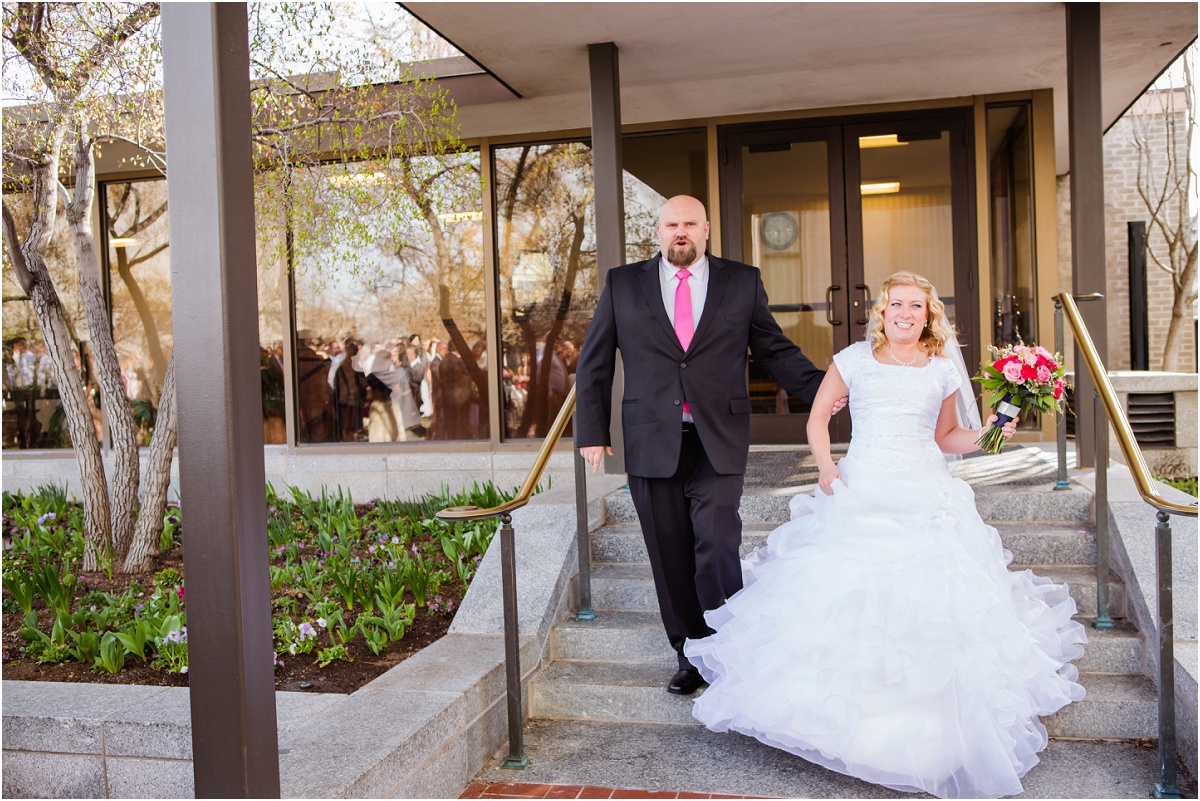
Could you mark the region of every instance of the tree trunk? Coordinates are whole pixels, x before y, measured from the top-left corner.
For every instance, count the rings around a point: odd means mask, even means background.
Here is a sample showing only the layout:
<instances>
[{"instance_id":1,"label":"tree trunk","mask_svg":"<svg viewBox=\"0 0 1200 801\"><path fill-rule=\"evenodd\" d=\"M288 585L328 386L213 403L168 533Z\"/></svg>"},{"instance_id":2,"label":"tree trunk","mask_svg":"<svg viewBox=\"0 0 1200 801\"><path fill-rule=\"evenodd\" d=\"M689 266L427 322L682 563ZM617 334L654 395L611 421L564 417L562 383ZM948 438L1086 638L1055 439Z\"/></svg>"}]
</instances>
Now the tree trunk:
<instances>
[{"instance_id":1,"label":"tree trunk","mask_svg":"<svg viewBox=\"0 0 1200 801\"><path fill-rule=\"evenodd\" d=\"M121 569L123 573L149 572L163 526L171 472L171 465L177 437L174 396L175 392L175 365L173 354L168 363L163 384L155 430L150 446L141 506L132 543Z\"/></svg>"},{"instance_id":2,"label":"tree trunk","mask_svg":"<svg viewBox=\"0 0 1200 801\"><path fill-rule=\"evenodd\" d=\"M135 277L133 275L126 250L126 247L116 248L118 274L126 287L144 330L149 354L153 367L153 378L160 384L165 381L167 359L164 354L153 313Z\"/></svg>"},{"instance_id":3,"label":"tree trunk","mask_svg":"<svg viewBox=\"0 0 1200 801\"><path fill-rule=\"evenodd\" d=\"M44 254L49 245L57 214L58 156L66 126L61 126L52 135L46 162L34 167L33 212L29 235L23 245L19 242L13 218L6 205L4 209L4 233L15 272L30 301L49 354L80 475L86 524L83 571L96 571L102 555L107 558L111 553L111 509L101 452L93 419L75 360L73 345L63 308L46 265Z\"/></svg>"},{"instance_id":4,"label":"tree trunk","mask_svg":"<svg viewBox=\"0 0 1200 801\"><path fill-rule=\"evenodd\" d=\"M1192 319L1191 311L1196 298L1189 289L1195 285L1197 274L1197 256L1196 243L1193 242L1187 252L1183 267L1175 287L1171 318L1168 329L1163 354L1162 371L1179 372L1179 342L1184 322Z\"/></svg>"},{"instance_id":5,"label":"tree trunk","mask_svg":"<svg viewBox=\"0 0 1200 801\"><path fill-rule=\"evenodd\" d=\"M88 137L85 120L77 121L74 167L75 186L72 200L67 206L67 217L76 247L81 301L88 325L97 378L110 427L114 462L111 484L111 533L115 565L124 562L133 535L140 470L137 431L121 377L120 366L100 279L100 269L91 223L94 194L94 141Z\"/></svg>"}]
</instances>

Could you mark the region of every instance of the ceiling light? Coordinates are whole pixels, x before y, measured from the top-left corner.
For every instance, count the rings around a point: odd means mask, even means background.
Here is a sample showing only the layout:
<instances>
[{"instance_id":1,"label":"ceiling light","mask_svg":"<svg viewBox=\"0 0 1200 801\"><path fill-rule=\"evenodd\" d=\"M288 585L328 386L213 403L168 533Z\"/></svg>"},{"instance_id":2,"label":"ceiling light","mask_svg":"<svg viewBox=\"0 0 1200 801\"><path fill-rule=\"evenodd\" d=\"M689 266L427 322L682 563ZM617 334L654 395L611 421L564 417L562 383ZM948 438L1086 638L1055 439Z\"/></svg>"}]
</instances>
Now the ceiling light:
<instances>
[{"instance_id":1,"label":"ceiling light","mask_svg":"<svg viewBox=\"0 0 1200 801\"><path fill-rule=\"evenodd\" d=\"M877 182L865 182L860 185L860 191L862 195L875 195L897 193L900 191L900 181L879 181Z\"/></svg>"},{"instance_id":2,"label":"ceiling light","mask_svg":"<svg viewBox=\"0 0 1200 801\"><path fill-rule=\"evenodd\" d=\"M906 141L898 141L898 134L887 134L883 135L865 136L859 138L860 149L899 146L905 146L910 143Z\"/></svg>"}]
</instances>

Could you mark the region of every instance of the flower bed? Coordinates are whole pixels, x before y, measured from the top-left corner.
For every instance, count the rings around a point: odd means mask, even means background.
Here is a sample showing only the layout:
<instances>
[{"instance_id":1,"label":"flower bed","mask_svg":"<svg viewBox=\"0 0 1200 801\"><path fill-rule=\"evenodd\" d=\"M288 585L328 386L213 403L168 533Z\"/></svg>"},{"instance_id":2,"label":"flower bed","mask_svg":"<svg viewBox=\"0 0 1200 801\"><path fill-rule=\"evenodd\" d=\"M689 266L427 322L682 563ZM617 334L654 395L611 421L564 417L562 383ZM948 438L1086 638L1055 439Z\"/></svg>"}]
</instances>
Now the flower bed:
<instances>
[{"instance_id":1,"label":"flower bed","mask_svg":"<svg viewBox=\"0 0 1200 801\"><path fill-rule=\"evenodd\" d=\"M381 500L357 505L339 490L314 497L293 487L283 494L267 487L269 559L277 688L350 692L444 635L496 528L496 521L449 525L433 518L435 511L453 505L492 506L510 497L488 483L452 496L448 491L407 502ZM177 505L168 509L154 573L138 576L77 572L83 552L83 510L58 487L42 487L36 493L3 494L3 676L9 679L187 685L186 592L182 554L183 512Z\"/></svg>"}]
</instances>

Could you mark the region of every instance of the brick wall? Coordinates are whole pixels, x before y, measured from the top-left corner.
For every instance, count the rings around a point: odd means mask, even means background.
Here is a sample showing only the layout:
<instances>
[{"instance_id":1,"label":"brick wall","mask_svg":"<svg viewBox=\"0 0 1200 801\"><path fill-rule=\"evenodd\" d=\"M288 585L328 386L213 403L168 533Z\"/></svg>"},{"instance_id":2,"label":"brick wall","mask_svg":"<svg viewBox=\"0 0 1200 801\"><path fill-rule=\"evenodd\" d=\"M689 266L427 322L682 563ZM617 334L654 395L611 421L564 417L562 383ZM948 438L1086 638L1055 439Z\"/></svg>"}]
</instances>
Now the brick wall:
<instances>
[{"instance_id":1,"label":"brick wall","mask_svg":"<svg viewBox=\"0 0 1200 801\"><path fill-rule=\"evenodd\" d=\"M1107 270L1107 310L1110 369L1126 370L1131 368L1129 317L1129 281L1127 223L1140 220L1147 223L1150 245L1165 259L1166 252L1162 236L1151 226L1148 209L1138 193L1137 180L1138 152L1132 138L1130 121L1127 115L1117 122L1104 137L1106 218L1105 233ZM1156 267L1148 256L1147 271L1150 370L1161 369L1174 294L1171 275ZM1058 178L1059 272L1064 286L1070 286L1071 264L1069 175ZM1180 330L1178 370L1189 372L1196 370L1196 342L1194 318L1189 314ZM1168 127L1157 118L1148 128L1150 144L1159 153L1164 146ZM1187 131L1181 121L1176 127L1177 138L1182 142ZM1186 145L1181 144L1179 152L1186 153Z\"/></svg>"}]
</instances>

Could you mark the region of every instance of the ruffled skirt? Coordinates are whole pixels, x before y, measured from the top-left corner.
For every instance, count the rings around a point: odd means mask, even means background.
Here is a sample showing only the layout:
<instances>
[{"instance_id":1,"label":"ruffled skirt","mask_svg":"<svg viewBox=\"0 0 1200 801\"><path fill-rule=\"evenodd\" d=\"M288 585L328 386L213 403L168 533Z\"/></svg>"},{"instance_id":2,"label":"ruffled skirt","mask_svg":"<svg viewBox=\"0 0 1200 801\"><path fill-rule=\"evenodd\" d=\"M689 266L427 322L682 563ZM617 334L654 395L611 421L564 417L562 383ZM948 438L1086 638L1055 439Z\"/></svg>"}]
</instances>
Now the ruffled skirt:
<instances>
[{"instance_id":1,"label":"ruffled skirt","mask_svg":"<svg viewBox=\"0 0 1200 801\"><path fill-rule=\"evenodd\" d=\"M1027 572L1011 572L998 533L979 518L970 486L944 473L919 477L872 470L847 457L838 465L845 483L835 483L833 495L798 496L791 501L791 517L743 565L745 588L706 616L714 635L687 643L684 651L711 685L694 703L693 715L713 731L737 731L831 769L900 791L924 791L940 797L998 797L1022 792L1020 777L1035 765L1048 737L1039 719L1085 696L1071 661L1081 656L1086 638L1067 588Z\"/></svg>"}]
</instances>

